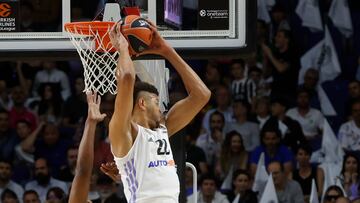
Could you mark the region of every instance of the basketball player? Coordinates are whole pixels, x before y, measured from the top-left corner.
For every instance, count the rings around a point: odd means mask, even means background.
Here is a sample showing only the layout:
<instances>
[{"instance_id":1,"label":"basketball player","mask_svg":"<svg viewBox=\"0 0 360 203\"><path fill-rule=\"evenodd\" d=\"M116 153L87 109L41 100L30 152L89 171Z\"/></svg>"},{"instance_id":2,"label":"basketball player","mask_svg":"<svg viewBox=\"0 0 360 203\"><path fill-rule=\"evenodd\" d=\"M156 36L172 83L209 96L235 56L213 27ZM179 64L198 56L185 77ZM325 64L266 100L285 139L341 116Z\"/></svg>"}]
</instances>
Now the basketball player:
<instances>
[{"instance_id":1,"label":"basketball player","mask_svg":"<svg viewBox=\"0 0 360 203\"><path fill-rule=\"evenodd\" d=\"M112 150L115 162L119 170L124 187L125 195L129 203L177 203L180 187L175 165L168 137L173 135L188 124L209 100L211 92L191 68L159 34L155 27L151 23L151 28L153 32L153 39L151 47L142 54L156 54L161 56L168 60L180 75L184 83L186 89L189 95L184 99L176 103L169 111L165 117L160 113L158 92L156 88L149 84L140 82L135 84L135 73L133 63L129 54L127 41L120 31L120 26L118 23L112 30L110 34L111 41L113 45L119 53L118 63L116 72L117 82L117 94L115 102L114 112L109 125L109 136Z\"/></svg>"},{"instance_id":2,"label":"basketball player","mask_svg":"<svg viewBox=\"0 0 360 203\"><path fill-rule=\"evenodd\" d=\"M77 162L76 167L76 171L75 176L73 180L71 189L69 197L69 203L83 203L87 202L87 199L90 185L90 181L92 173L93 160L94 152L94 139L96 127L98 122L100 122L105 118L106 114L101 114L99 110L101 101L100 97L95 94L91 93L87 93L88 114L84 129L83 136L80 143Z\"/></svg>"}]
</instances>

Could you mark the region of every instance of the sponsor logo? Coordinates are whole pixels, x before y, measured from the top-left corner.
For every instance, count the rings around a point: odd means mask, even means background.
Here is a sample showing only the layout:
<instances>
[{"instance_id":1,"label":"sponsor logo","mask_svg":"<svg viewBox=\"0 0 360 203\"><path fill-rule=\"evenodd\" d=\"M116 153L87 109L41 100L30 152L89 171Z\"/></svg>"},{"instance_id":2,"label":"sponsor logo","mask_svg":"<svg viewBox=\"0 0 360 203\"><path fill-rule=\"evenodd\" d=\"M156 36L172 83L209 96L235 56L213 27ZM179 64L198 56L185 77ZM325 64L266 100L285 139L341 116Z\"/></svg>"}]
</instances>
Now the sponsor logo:
<instances>
[{"instance_id":1,"label":"sponsor logo","mask_svg":"<svg viewBox=\"0 0 360 203\"><path fill-rule=\"evenodd\" d=\"M150 161L148 165L148 168L165 167L164 166L166 167L167 166L175 166L175 164L174 160L156 160L154 161Z\"/></svg>"},{"instance_id":2,"label":"sponsor logo","mask_svg":"<svg viewBox=\"0 0 360 203\"><path fill-rule=\"evenodd\" d=\"M202 17L207 17L211 19L217 19L228 18L229 16L229 11L227 10L200 10L199 15Z\"/></svg>"},{"instance_id":3,"label":"sponsor logo","mask_svg":"<svg viewBox=\"0 0 360 203\"><path fill-rule=\"evenodd\" d=\"M201 17L205 17L206 15L206 10L200 10L199 14L200 14Z\"/></svg>"},{"instance_id":4,"label":"sponsor logo","mask_svg":"<svg viewBox=\"0 0 360 203\"><path fill-rule=\"evenodd\" d=\"M11 6L9 4L5 3L1 3L0 6L0 17L8 17L11 13Z\"/></svg>"}]
</instances>

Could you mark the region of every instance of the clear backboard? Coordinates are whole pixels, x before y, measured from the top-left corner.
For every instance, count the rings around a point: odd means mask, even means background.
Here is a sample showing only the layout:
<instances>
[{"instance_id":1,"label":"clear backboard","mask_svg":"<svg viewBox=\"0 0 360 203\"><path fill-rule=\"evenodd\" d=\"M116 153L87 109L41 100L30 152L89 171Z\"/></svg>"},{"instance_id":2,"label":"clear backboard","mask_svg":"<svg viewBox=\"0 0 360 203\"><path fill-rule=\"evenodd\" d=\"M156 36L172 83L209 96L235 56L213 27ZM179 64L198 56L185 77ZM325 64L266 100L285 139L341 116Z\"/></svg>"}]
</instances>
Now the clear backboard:
<instances>
[{"instance_id":1,"label":"clear backboard","mask_svg":"<svg viewBox=\"0 0 360 203\"><path fill-rule=\"evenodd\" d=\"M121 7L139 6L142 17L148 18L157 24L162 36L168 40L173 47L186 57L210 57L216 55L236 55L255 50L256 0L226 0L222 1L212 0L119 0ZM58 0L0 0L0 60L8 60L12 57L35 57L39 56L60 58L77 57L77 53L64 30L64 24L68 22L97 20L102 18L101 12L104 7L104 0Z\"/></svg>"}]
</instances>

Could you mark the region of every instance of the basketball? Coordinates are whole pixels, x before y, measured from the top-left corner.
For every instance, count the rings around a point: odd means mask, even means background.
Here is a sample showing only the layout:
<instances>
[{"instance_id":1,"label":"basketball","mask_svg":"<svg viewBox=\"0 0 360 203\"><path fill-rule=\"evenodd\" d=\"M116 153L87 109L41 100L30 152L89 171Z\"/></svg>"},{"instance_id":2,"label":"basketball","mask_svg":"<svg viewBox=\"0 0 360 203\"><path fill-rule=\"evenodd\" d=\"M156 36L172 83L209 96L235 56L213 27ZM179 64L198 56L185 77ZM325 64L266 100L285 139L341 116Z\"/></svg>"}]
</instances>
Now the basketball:
<instances>
[{"instance_id":1,"label":"basketball","mask_svg":"<svg viewBox=\"0 0 360 203\"><path fill-rule=\"evenodd\" d=\"M129 43L129 47L130 55L132 55L140 53L145 50L150 46L152 39L153 34L149 24L145 19L140 17L136 15L128 15L123 19L123 23L121 29L122 33Z\"/></svg>"}]
</instances>

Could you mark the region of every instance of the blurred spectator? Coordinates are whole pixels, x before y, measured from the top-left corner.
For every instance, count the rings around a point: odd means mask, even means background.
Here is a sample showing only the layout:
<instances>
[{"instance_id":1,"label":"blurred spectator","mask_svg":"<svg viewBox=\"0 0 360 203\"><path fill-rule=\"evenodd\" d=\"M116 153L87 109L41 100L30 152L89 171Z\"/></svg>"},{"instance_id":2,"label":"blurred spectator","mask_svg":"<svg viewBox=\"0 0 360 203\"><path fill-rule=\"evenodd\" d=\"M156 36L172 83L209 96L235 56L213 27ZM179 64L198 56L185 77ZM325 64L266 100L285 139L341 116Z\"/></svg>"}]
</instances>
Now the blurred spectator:
<instances>
[{"instance_id":1,"label":"blurred spectator","mask_svg":"<svg viewBox=\"0 0 360 203\"><path fill-rule=\"evenodd\" d=\"M68 76L62 70L58 70L56 66L56 63L51 61L47 61L43 63L43 65L44 69L38 72L35 77L34 81L33 90L32 92L34 96L38 96L38 91L42 83L58 83L61 87L61 95L63 100L65 101L71 94L70 86Z\"/></svg>"},{"instance_id":2,"label":"blurred spectator","mask_svg":"<svg viewBox=\"0 0 360 203\"><path fill-rule=\"evenodd\" d=\"M13 193L13 191L9 189L6 189L2 192L1 197L1 202L4 203L19 203L19 199L15 193L14 191Z\"/></svg>"},{"instance_id":3,"label":"blurred spectator","mask_svg":"<svg viewBox=\"0 0 360 203\"><path fill-rule=\"evenodd\" d=\"M291 151L285 146L281 144L281 134L279 130L274 126L268 126L270 127L263 128L260 135L261 139L261 145L259 146L252 152L250 162L250 168L252 175L255 175L256 170L258 162L260 158L261 153L264 153L265 166L268 166L271 162L276 161L281 162L283 171L287 177L292 171L292 166L293 156Z\"/></svg>"},{"instance_id":4,"label":"blurred spectator","mask_svg":"<svg viewBox=\"0 0 360 203\"><path fill-rule=\"evenodd\" d=\"M189 133L185 135L186 146L185 144L186 152L186 161L193 164L196 167L198 175L199 174L203 174L207 173L209 169L208 168L206 160L206 156L203 150L199 147L195 145L194 141Z\"/></svg>"},{"instance_id":5,"label":"blurred spectator","mask_svg":"<svg viewBox=\"0 0 360 203\"><path fill-rule=\"evenodd\" d=\"M53 187L49 189L46 196L46 203L65 203L67 198L66 194L65 193L61 188L57 187Z\"/></svg>"},{"instance_id":6,"label":"blurred spectator","mask_svg":"<svg viewBox=\"0 0 360 203\"><path fill-rule=\"evenodd\" d=\"M329 186L326 191L324 197L323 203L335 203L338 198L343 197L344 197L344 194L342 190L339 186L335 185L331 185L333 186Z\"/></svg>"},{"instance_id":7,"label":"blurred spectator","mask_svg":"<svg viewBox=\"0 0 360 203\"><path fill-rule=\"evenodd\" d=\"M19 120L17 124L16 130L17 134L20 139L20 143L15 147L16 154L16 158L17 158L19 162L23 162L31 164L35 163L34 162L34 154L35 150L34 143L41 131L45 125L45 122L40 122L36 129L33 131L31 131L29 122L25 120Z\"/></svg>"},{"instance_id":8,"label":"blurred spectator","mask_svg":"<svg viewBox=\"0 0 360 203\"><path fill-rule=\"evenodd\" d=\"M23 32L33 32L37 31L38 28L36 26L34 22L33 15L34 9L31 3L24 1L25 2L21 2L20 17L21 17L20 24L20 31Z\"/></svg>"},{"instance_id":9,"label":"blurred spectator","mask_svg":"<svg viewBox=\"0 0 360 203\"><path fill-rule=\"evenodd\" d=\"M214 92L217 87L221 82L221 76L218 65L215 61L209 60L207 64L206 63L205 73L205 77L204 82L206 85L211 91L212 92Z\"/></svg>"},{"instance_id":10,"label":"blurred spectator","mask_svg":"<svg viewBox=\"0 0 360 203\"><path fill-rule=\"evenodd\" d=\"M283 98L279 97L281 98L274 98L271 103L271 107L272 117L266 122L265 126L277 126L277 127L280 131L282 135L282 140L283 144L290 148L294 154L296 151L299 145L307 142L304 136L303 131L299 123L286 115L286 111L288 106L288 102Z\"/></svg>"},{"instance_id":11,"label":"blurred spectator","mask_svg":"<svg viewBox=\"0 0 360 203\"><path fill-rule=\"evenodd\" d=\"M23 89L19 86L17 86L12 89L12 94L11 94L14 105L10 111L9 114L10 126L15 129L16 125L19 120L26 120L31 123L31 129L33 130L36 128L37 122L36 116L27 109L24 105L26 98L26 94Z\"/></svg>"},{"instance_id":12,"label":"blurred spectator","mask_svg":"<svg viewBox=\"0 0 360 203\"><path fill-rule=\"evenodd\" d=\"M268 82L264 79L263 72L261 69L255 66L251 67L250 67L248 71L249 78L255 83L256 87L256 97L258 98L268 96L270 96L271 92L271 88L269 82Z\"/></svg>"},{"instance_id":13,"label":"blurred spectator","mask_svg":"<svg viewBox=\"0 0 360 203\"><path fill-rule=\"evenodd\" d=\"M31 170L33 169L34 159L34 154L35 149L33 143L37 136L40 132L44 124L40 122L37 128L31 133L30 123L25 120L19 120L16 126L16 130L18 138L20 139L20 143L18 143L15 147L14 168L13 166L14 174L14 180L24 185L30 178L31 174Z\"/></svg>"},{"instance_id":14,"label":"blurred spectator","mask_svg":"<svg viewBox=\"0 0 360 203\"><path fill-rule=\"evenodd\" d=\"M240 59L237 59L232 61L231 66L231 75L233 79L231 85L231 89L232 97L235 99L240 99L245 101L249 103L251 103L253 98L256 96L256 86L253 80L252 80L245 75L245 64L244 60Z\"/></svg>"},{"instance_id":15,"label":"blurred spectator","mask_svg":"<svg viewBox=\"0 0 360 203\"><path fill-rule=\"evenodd\" d=\"M284 170L281 162L275 161L276 162L271 162L268 166L268 172L272 174L273 179L276 192L278 199L279 202L286 203L302 203L304 202L304 198L302 190L298 182L288 179L286 173L284 173Z\"/></svg>"},{"instance_id":16,"label":"blurred spectator","mask_svg":"<svg viewBox=\"0 0 360 203\"><path fill-rule=\"evenodd\" d=\"M232 180L233 190L228 193L227 196L229 202L236 203L256 203L258 202L257 198L257 194L251 190L251 177L249 173L245 170L237 169L239 170L234 171Z\"/></svg>"},{"instance_id":17,"label":"blurred spectator","mask_svg":"<svg viewBox=\"0 0 360 203\"><path fill-rule=\"evenodd\" d=\"M270 99L267 97L261 97L259 98L258 98L254 101L255 105L255 122L259 124L259 129L261 130L264 125L268 120L270 117Z\"/></svg>"},{"instance_id":18,"label":"blurred spectator","mask_svg":"<svg viewBox=\"0 0 360 203\"><path fill-rule=\"evenodd\" d=\"M210 133L210 116L213 112L217 111L223 114L225 119L225 122L231 122L233 119L233 110L230 105L231 101L231 97L229 89L226 85L222 84L223 85L218 85L214 94L215 98L215 108L209 109L205 114L202 121L202 127L204 131L205 132Z\"/></svg>"},{"instance_id":19,"label":"blurred spectator","mask_svg":"<svg viewBox=\"0 0 360 203\"><path fill-rule=\"evenodd\" d=\"M235 122L230 122L226 123L224 130L225 133L227 133L234 130L238 132L242 135L243 142L245 149L249 152L256 148L259 144L260 143L259 138L259 128L258 124L248 121L248 116L250 111L250 107L248 103L246 101L242 100L234 100L232 106L233 104L233 109Z\"/></svg>"},{"instance_id":20,"label":"blurred spectator","mask_svg":"<svg viewBox=\"0 0 360 203\"><path fill-rule=\"evenodd\" d=\"M15 133L12 129L9 128L9 114L6 110L0 109L0 158L5 158L3 159L11 160L13 157L14 153L14 149L17 143L18 143L18 139Z\"/></svg>"},{"instance_id":21,"label":"blurred spectator","mask_svg":"<svg viewBox=\"0 0 360 203\"><path fill-rule=\"evenodd\" d=\"M61 188L67 194L68 190L66 183L62 181L58 180L54 178L50 175L50 169L47 160L43 158L38 158L35 162L34 170L35 180L28 182L25 187L26 190L31 190L29 189L35 190L38 194L40 198L41 202L45 202L47 193L50 188L57 187Z\"/></svg>"},{"instance_id":22,"label":"blurred spectator","mask_svg":"<svg viewBox=\"0 0 360 203\"><path fill-rule=\"evenodd\" d=\"M297 77L299 68L299 64L298 57L293 49L290 34L290 32L282 29L277 31L274 44L276 49L273 52L267 45L263 44L262 45L263 54L266 61L264 61L264 71L267 71L267 69L271 69L271 76L273 77L272 86L271 84L272 89L271 96L274 97L281 96L285 96L289 97L289 99L294 97L296 92L297 84Z\"/></svg>"},{"instance_id":23,"label":"blurred spectator","mask_svg":"<svg viewBox=\"0 0 360 203\"><path fill-rule=\"evenodd\" d=\"M36 191L32 190L29 190L25 191L22 198L23 198L23 203L40 203L39 195L38 195Z\"/></svg>"},{"instance_id":24,"label":"blurred spectator","mask_svg":"<svg viewBox=\"0 0 360 203\"><path fill-rule=\"evenodd\" d=\"M60 121L60 116L62 108L62 100L63 102L60 92L60 87L55 83L42 83L39 88L39 95L41 99L40 100L37 107L37 116L38 114L40 120L52 123L58 124Z\"/></svg>"},{"instance_id":25,"label":"blurred spectator","mask_svg":"<svg viewBox=\"0 0 360 203\"><path fill-rule=\"evenodd\" d=\"M69 185L72 182L75 174L75 170L77 161L78 153L78 146L70 146L67 150L67 163L66 165L61 167L59 174L59 180L61 180L68 183Z\"/></svg>"},{"instance_id":26,"label":"blurred spectator","mask_svg":"<svg viewBox=\"0 0 360 203\"><path fill-rule=\"evenodd\" d=\"M71 142L66 139L60 138L60 134L57 126L53 124L48 123L44 128L43 133L40 139L37 140L35 144L35 158L40 157L42 157L48 160L49 167L50 165L52 169L52 175L57 176L61 167L66 164L66 156L65 156L68 148L71 144Z\"/></svg>"},{"instance_id":27,"label":"blurred spectator","mask_svg":"<svg viewBox=\"0 0 360 203\"><path fill-rule=\"evenodd\" d=\"M340 176L342 183L344 189L347 197L348 197L352 200L356 199L360 197L359 188L360 184L360 163L358 158L353 154L347 154L344 156L342 168Z\"/></svg>"},{"instance_id":28,"label":"blurred spectator","mask_svg":"<svg viewBox=\"0 0 360 203\"><path fill-rule=\"evenodd\" d=\"M312 108L321 109L320 102L318 96L317 88L319 80L319 71L313 68L309 68L305 73L304 78L304 82L301 86L300 84L300 88L302 88L309 92L310 98L310 105Z\"/></svg>"},{"instance_id":29,"label":"blurred spectator","mask_svg":"<svg viewBox=\"0 0 360 203\"><path fill-rule=\"evenodd\" d=\"M2 159L4 160L0 160L0 194L4 192L7 188L8 189L12 191L16 194L17 198L17 199L21 199L23 195L24 191L24 189L18 184L11 180L12 172L12 164L10 161L6 160Z\"/></svg>"},{"instance_id":30,"label":"blurred spectator","mask_svg":"<svg viewBox=\"0 0 360 203\"><path fill-rule=\"evenodd\" d=\"M310 159L312 152L311 147L307 145L300 145L297 150L296 157L297 164L298 168L294 170L292 175L293 179L299 183L303 192L305 200L307 203L309 201L311 192L312 182L313 179L316 180L317 168L317 167L311 165L310 160Z\"/></svg>"},{"instance_id":31,"label":"blurred spectator","mask_svg":"<svg viewBox=\"0 0 360 203\"><path fill-rule=\"evenodd\" d=\"M341 145L345 150L352 151L359 151L360 149L360 100L356 100L351 106L351 114L352 120L349 121L341 125L340 130L339 128L338 138Z\"/></svg>"},{"instance_id":32,"label":"blurred spectator","mask_svg":"<svg viewBox=\"0 0 360 203\"><path fill-rule=\"evenodd\" d=\"M61 15L62 9L61 5L62 5L60 0L55 0L50 3L49 1L43 0L39 0L37 1L29 1L27 2L31 3L34 10L32 17L34 19L34 23L42 25L41 26L41 31L51 32L52 31L59 31L59 26L61 23Z\"/></svg>"},{"instance_id":33,"label":"blurred spectator","mask_svg":"<svg viewBox=\"0 0 360 203\"><path fill-rule=\"evenodd\" d=\"M82 119L86 118L87 114L87 108L86 97L84 93L83 94L84 87L84 83L83 78L79 77L75 78L74 93L65 102L62 115L63 117L62 123L63 127L76 129L80 124L82 120Z\"/></svg>"},{"instance_id":34,"label":"blurred spectator","mask_svg":"<svg viewBox=\"0 0 360 203\"><path fill-rule=\"evenodd\" d=\"M200 147L205 153L206 157L206 160L210 168L214 168L216 161L216 156L220 153L221 147L222 142L225 136L223 135L224 121L224 115L218 111L214 111L210 116L210 133L206 133L202 134L197 138L196 142L196 146Z\"/></svg>"},{"instance_id":35,"label":"blurred spectator","mask_svg":"<svg viewBox=\"0 0 360 203\"><path fill-rule=\"evenodd\" d=\"M306 139L308 140L310 145L312 146L313 150L319 149L321 145L321 140L322 134L321 132L323 128L324 120L325 119L322 113L318 110L310 107L310 95L308 91L304 89L299 89L297 93L297 107L292 108L287 111L286 115L295 120L299 122L301 126Z\"/></svg>"},{"instance_id":36,"label":"blurred spectator","mask_svg":"<svg viewBox=\"0 0 360 203\"><path fill-rule=\"evenodd\" d=\"M270 40L271 39L276 35L277 31L281 30L285 30L289 31L291 30L289 22L288 22L285 9L278 3L272 7L271 14L272 19L271 30Z\"/></svg>"},{"instance_id":37,"label":"blurred spectator","mask_svg":"<svg viewBox=\"0 0 360 203\"><path fill-rule=\"evenodd\" d=\"M229 203L226 196L217 191L216 181L215 177L214 177L210 175L206 175L202 177L201 178L199 182L200 188L200 190L197 195L198 199L197 198L197 203L204 203L210 202L215 203ZM187 198L187 202L190 203L196 203L194 200L193 195L192 195Z\"/></svg>"},{"instance_id":38,"label":"blurred spectator","mask_svg":"<svg viewBox=\"0 0 360 203\"><path fill-rule=\"evenodd\" d=\"M352 112L351 107L353 103L360 99L360 82L358 80L354 80L350 82L349 81L348 88L349 97L345 105L345 114L346 118L344 119L348 119L351 116Z\"/></svg>"},{"instance_id":39,"label":"blurred spectator","mask_svg":"<svg viewBox=\"0 0 360 203\"><path fill-rule=\"evenodd\" d=\"M237 131L232 131L227 133L221 149L221 151L216 168L216 176L221 178L224 181L221 187L221 190L231 190L233 177L232 177L234 170L241 169L246 170L248 167L248 154L244 147L241 135Z\"/></svg>"},{"instance_id":40,"label":"blurred spectator","mask_svg":"<svg viewBox=\"0 0 360 203\"><path fill-rule=\"evenodd\" d=\"M5 80L0 80L0 109L6 109L4 110L10 111L13 105L13 102L9 95L9 94L6 82Z\"/></svg>"}]
</instances>

